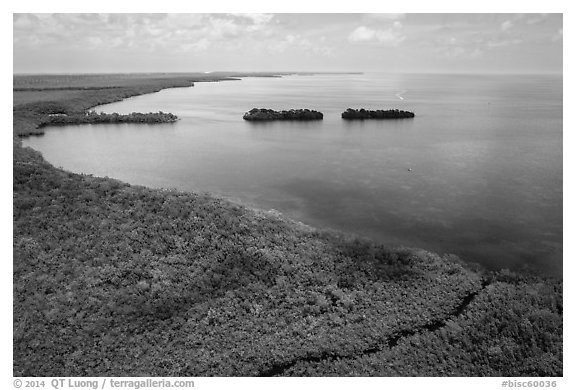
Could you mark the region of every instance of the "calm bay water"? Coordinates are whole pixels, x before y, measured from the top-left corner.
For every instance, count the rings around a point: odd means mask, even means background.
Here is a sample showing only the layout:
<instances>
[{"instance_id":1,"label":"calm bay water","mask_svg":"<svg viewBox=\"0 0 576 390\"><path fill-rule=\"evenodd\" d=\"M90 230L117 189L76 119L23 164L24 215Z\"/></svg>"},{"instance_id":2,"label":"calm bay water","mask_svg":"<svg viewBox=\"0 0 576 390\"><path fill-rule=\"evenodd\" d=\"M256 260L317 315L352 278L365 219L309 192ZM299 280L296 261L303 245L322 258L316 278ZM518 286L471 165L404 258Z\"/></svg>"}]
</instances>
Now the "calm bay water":
<instances>
[{"instance_id":1,"label":"calm bay water","mask_svg":"<svg viewBox=\"0 0 576 390\"><path fill-rule=\"evenodd\" d=\"M44 136L27 138L24 145L40 150L49 162L72 171L117 178L134 184L216 193L258 208L275 209L288 216L314 226L333 228L367 236L388 244L420 247L442 253L453 253L491 268L532 268L547 274L562 275L562 76L457 75L399 75L369 74L299 76L276 78L254 78L216 83L197 83L194 88L171 89L96 108L100 111L125 113L158 111L173 112L182 119L176 123L157 125L85 125L49 129ZM290 122L252 123L241 120L243 113L254 107L279 109L310 108L324 112L324 121L304 123ZM392 121L343 121L339 114L348 107L396 108L414 111L416 118Z\"/></svg>"}]
</instances>

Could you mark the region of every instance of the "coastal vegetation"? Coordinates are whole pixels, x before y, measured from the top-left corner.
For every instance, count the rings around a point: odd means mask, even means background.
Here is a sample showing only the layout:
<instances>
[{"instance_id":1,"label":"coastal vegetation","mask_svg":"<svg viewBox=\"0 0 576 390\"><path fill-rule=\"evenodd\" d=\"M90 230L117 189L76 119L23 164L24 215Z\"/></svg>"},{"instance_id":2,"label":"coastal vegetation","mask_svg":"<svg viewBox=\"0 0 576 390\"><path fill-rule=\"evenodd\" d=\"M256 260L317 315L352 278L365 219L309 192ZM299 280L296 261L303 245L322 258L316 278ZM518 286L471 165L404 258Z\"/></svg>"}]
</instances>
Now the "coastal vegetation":
<instances>
[{"instance_id":1,"label":"coastal vegetation","mask_svg":"<svg viewBox=\"0 0 576 390\"><path fill-rule=\"evenodd\" d=\"M319 120L323 119L323 113L314 110L304 109L294 109L278 111L261 108L262 109L254 108L244 114L243 119L250 121L264 121L287 120L305 121L312 120Z\"/></svg>"},{"instance_id":2,"label":"coastal vegetation","mask_svg":"<svg viewBox=\"0 0 576 390\"><path fill-rule=\"evenodd\" d=\"M358 119L362 120L367 119L391 119L412 118L416 115L412 112L397 109L383 110L365 110L364 108L356 109L349 108L341 114L341 118L351 120Z\"/></svg>"},{"instance_id":3,"label":"coastal vegetation","mask_svg":"<svg viewBox=\"0 0 576 390\"><path fill-rule=\"evenodd\" d=\"M123 79L119 76L81 76L14 76L14 85L17 90L13 92L14 96L13 118L15 135L22 136L44 134L46 124L52 121L61 120L65 117L78 118L84 116L86 111L97 105L115 102L130 97L158 91L165 88L188 87L193 86L194 79L190 77L171 77L160 75L154 77L134 76ZM83 81L87 83L87 87L82 86Z\"/></svg>"},{"instance_id":4,"label":"coastal vegetation","mask_svg":"<svg viewBox=\"0 0 576 390\"><path fill-rule=\"evenodd\" d=\"M86 78L89 88L101 85L115 88L15 92L13 147L13 376L468 376L562 376L563 289L561 280L522 275L504 270L490 273L450 255L441 256L420 249L387 247L369 240L314 228L283 217L280 213L252 209L211 195L140 187L111 179L71 173L50 165L37 151L22 147L20 136L35 131L47 116L85 111L98 104L174 86L184 86L203 80L203 75L117 76L111 80ZM74 79L69 85L80 88L83 82ZM50 79L47 86L68 84ZM27 82L40 90L43 83ZM15 85L27 84L15 77Z\"/></svg>"},{"instance_id":5,"label":"coastal vegetation","mask_svg":"<svg viewBox=\"0 0 576 390\"><path fill-rule=\"evenodd\" d=\"M97 113L93 111L90 111L85 113L63 114L51 114L46 117L45 121L41 122L39 126L42 127L52 125L90 124L111 123L169 123L174 122L179 119L176 115L160 111L156 113L138 113L134 112L130 114L106 113Z\"/></svg>"}]
</instances>

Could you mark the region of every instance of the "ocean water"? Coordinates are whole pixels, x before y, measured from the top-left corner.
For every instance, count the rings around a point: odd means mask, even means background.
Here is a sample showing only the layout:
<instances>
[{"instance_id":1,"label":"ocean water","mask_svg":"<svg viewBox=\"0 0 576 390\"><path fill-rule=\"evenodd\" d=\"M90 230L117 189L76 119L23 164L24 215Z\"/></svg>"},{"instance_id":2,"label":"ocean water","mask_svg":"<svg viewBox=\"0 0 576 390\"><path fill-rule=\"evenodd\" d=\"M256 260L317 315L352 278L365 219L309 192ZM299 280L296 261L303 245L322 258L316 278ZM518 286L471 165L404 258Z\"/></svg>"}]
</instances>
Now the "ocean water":
<instances>
[{"instance_id":1,"label":"ocean water","mask_svg":"<svg viewBox=\"0 0 576 390\"><path fill-rule=\"evenodd\" d=\"M209 191L258 208L275 209L292 218L317 227L338 229L375 239L386 244L424 248L441 253L452 253L490 268L531 269L549 275L562 275L562 76L543 75L405 75L367 74L359 75L327 75L254 78L214 83L197 83L194 87L167 90L98 107L98 111L123 113L161 111L174 113L182 119L175 124L147 125L89 125L49 128L44 136L27 138L24 143L42 152L48 162L72 171L117 178L133 184L204 192ZM309 108L324 112L324 121L253 123L242 120L243 113L254 107L278 109ZM339 116L347 107L372 109L395 108L414 111L416 118L380 121L344 121Z\"/></svg>"}]
</instances>

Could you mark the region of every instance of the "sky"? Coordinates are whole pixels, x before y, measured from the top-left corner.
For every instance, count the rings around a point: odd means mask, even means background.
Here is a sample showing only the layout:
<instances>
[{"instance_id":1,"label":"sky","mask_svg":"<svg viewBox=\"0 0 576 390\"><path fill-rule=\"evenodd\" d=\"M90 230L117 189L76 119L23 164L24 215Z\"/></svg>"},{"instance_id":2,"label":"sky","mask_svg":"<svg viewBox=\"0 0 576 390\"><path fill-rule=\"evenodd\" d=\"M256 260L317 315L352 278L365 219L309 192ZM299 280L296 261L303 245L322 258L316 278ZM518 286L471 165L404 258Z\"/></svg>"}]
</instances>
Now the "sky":
<instances>
[{"instance_id":1,"label":"sky","mask_svg":"<svg viewBox=\"0 0 576 390\"><path fill-rule=\"evenodd\" d=\"M323 71L469 73L562 73L563 14L347 14L341 13L313 14L68 14L13 14L13 73L94 73L127 72L288 71Z\"/></svg>"}]
</instances>

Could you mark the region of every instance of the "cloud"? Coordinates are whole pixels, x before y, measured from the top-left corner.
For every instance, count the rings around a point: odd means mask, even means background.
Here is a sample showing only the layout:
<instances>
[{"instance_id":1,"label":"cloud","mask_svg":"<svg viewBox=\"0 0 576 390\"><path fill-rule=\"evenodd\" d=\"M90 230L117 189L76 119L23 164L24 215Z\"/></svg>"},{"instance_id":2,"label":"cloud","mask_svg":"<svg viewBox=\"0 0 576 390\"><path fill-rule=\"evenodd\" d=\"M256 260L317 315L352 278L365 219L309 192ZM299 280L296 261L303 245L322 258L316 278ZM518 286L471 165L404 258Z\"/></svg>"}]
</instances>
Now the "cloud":
<instances>
[{"instance_id":1,"label":"cloud","mask_svg":"<svg viewBox=\"0 0 576 390\"><path fill-rule=\"evenodd\" d=\"M39 45L63 48L99 49L106 48L123 48L148 51L154 50L203 51L215 46L219 48L226 46L239 48L238 42L269 36L269 26L275 15L267 14L36 14L14 14L14 42L21 46L34 47Z\"/></svg>"},{"instance_id":2,"label":"cloud","mask_svg":"<svg viewBox=\"0 0 576 390\"><path fill-rule=\"evenodd\" d=\"M397 46L405 40L406 36L399 31L399 27L395 28L391 28L384 30L372 29L365 26L359 26L349 34L348 39L349 42L354 44L361 43L376 43L388 46Z\"/></svg>"},{"instance_id":3,"label":"cloud","mask_svg":"<svg viewBox=\"0 0 576 390\"><path fill-rule=\"evenodd\" d=\"M501 25L501 29L502 31L506 31L510 30L513 26L513 23L509 20L505 20Z\"/></svg>"},{"instance_id":4,"label":"cloud","mask_svg":"<svg viewBox=\"0 0 576 390\"><path fill-rule=\"evenodd\" d=\"M513 26L512 18L502 22L500 26L502 31L498 30L494 31L493 27L487 25L483 30L475 28L460 29L459 34L453 34L458 31L450 29L444 30L441 35L433 39L432 44L436 53L441 57L451 58L474 59L482 57L498 56L498 49L520 45L526 41L526 39L510 30ZM449 31L450 35L446 34Z\"/></svg>"},{"instance_id":5,"label":"cloud","mask_svg":"<svg viewBox=\"0 0 576 390\"><path fill-rule=\"evenodd\" d=\"M416 68L434 67L444 63L455 64L472 64L479 69L484 61L517 63L520 68L528 63L528 53L542 53L542 57L555 55L561 60L562 26L562 14L426 14L202 14L13 14L13 49L15 69L26 70L45 67L44 61L34 61L30 58L52 58L54 69L65 68L58 61L69 56L77 61L72 61L70 66L82 70L79 64L84 62L87 70L107 66L108 61L93 61L100 58L112 58L110 67L129 68L129 64L136 69L165 65L166 69L190 67L225 68L234 65L259 68L271 67L280 68L285 64L313 64L319 68L370 67L368 59L380 58L384 64L404 61ZM386 47L401 48L399 56L387 57L381 49ZM353 46L355 57L349 55ZM327 55L334 60L325 60Z\"/></svg>"},{"instance_id":6,"label":"cloud","mask_svg":"<svg viewBox=\"0 0 576 390\"><path fill-rule=\"evenodd\" d=\"M259 25L264 25L268 23L274 18L274 14L258 13L246 13L242 14L230 14L237 17L246 19L251 20L252 24Z\"/></svg>"},{"instance_id":7,"label":"cloud","mask_svg":"<svg viewBox=\"0 0 576 390\"><path fill-rule=\"evenodd\" d=\"M377 13L373 14L369 14L366 16L370 19L385 21L396 20L400 20L405 18L407 14L403 13Z\"/></svg>"},{"instance_id":8,"label":"cloud","mask_svg":"<svg viewBox=\"0 0 576 390\"><path fill-rule=\"evenodd\" d=\"M556 33L552 36L552 41L558 41L563 39L563 28L559 28Z\"/></svg>"},{"instance_id":9,"label":"cloud","mask_svg":"<svg viewBox=\"0 0 576 390\"><path fill-rule=\"evenodd\" d=\"M207 39L203 38L196 41L189 43L185 43L179 46L178 50L181 52L186 52L190 51L199 52L205 51L209 48L210 44L210 43Z\"/></svg>"},{"instance_id":10,"label":"cloud","mask_svg":"<svg viewBox=\"0 0 576 390\"><path fill-rule=\"evenodd\" d=\"M523 42L521 39L494 39L486 42L486 46L489 48L494 48L510 46L519 44Z\"/></svg>"},{"instance_id":11,"label":"cloud","mask_svg":"<svg viewBox=\"0 0 576 390\"><path fill-rule=\"evenodd\" d=\"M527 24L540 24L547 20L549 15L544 13L542 14L529 14L530 16L526 21Z\"/></svg>"},{"instance_id":12,"label":"cloud","mask_svg":"<svg viewBox=\"0 0 576 390\"><path fill-rule=\"evenodd\" d=\"M481 57L483 55L483 51L477 48L469 48L461 46L453 45L452 46L440 47L436 49L436 52L439 56L447 58L454 58L473 59Z\"/></svg>"},{"instance_id":13,"label":"cloud","mask_svg":"<svg viewBox=\"0 0 576 390\"><path fill-rule=\"evenodd\" d=\"M38 17L32 14L13 14L13 28L16 30L20 30L33 28L39 21Z\"/></svg>"},{"instance_id":14,"label":"cloud","mask_svg":"<svg viewBox=\"0 0 576 390\"><path fill-rule=\"evenodd\" d=\"M283 53L289 49L294 49L303 51L309 54L323 56L330 56L334 54L334 49L330 46L326 44L326 37L323 36L319 38L319 42L314 43L308 38L303 37L299 34L288 34L281 39L270 42L266 45L267 50L275 54Z\"/></svg>"}]
</instances>

